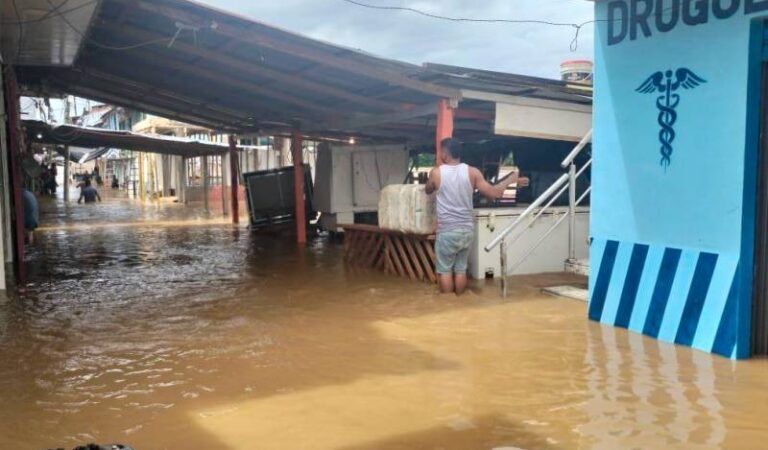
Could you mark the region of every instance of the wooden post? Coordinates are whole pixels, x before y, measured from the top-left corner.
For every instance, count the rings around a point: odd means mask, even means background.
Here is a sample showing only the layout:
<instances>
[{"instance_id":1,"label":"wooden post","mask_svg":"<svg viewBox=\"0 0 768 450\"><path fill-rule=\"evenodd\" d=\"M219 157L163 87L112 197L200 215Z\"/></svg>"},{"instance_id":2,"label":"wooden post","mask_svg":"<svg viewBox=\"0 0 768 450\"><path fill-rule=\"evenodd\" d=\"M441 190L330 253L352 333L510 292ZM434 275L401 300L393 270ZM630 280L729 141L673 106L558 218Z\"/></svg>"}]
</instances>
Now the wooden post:
<instances>
[{"instance_id":1,"label":"wooden post","mask_svg":"<svg viewBox=\"0 0 768 450\"><path fill-rule=\"evenodd\" d=\"M440 146L443 139L452 137L454 125L454 111L450 104L449 99L441 99L438 103L437 111L436 132L435 165L439 167L442 163L442 152Z\"/></svg>"},{"instance_id":2,"label":"wooden post","mask_svg":"<svg viewBox=\"0 0 768 450\"><path fill-rule=\"evenodd\" d=\"M239 189L238 158L236 138L234 135L229 135L229 149L230 171L231 184L230 188L231 198L231 204L232 224L239 224L239 203L238 199Z\"/></svg>"},{"instance_id":3,"label":"wooden post","mask_svg":"<svg viewBox=\"0 0 768 450\"><path fill-rule=\"evenodd\" d=\"M304 191L304 173L302 161L302 133L296 129L292 134L291 144L293 153L294 173L295 203L295 213L297 237L297 243L300 245L305 245L307 236Z\"/></svg>"}]
</instances>

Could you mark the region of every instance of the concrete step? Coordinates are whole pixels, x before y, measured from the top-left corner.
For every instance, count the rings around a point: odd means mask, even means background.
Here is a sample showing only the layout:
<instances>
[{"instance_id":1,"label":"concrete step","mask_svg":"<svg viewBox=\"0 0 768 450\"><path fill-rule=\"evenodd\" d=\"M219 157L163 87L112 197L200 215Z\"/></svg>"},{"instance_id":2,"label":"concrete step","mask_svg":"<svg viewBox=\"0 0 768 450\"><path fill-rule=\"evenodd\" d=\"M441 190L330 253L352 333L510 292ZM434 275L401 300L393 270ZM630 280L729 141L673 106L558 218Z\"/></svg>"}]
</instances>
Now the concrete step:
<instances>
[{"instance_id":1,"label":"concrete step","mask_svg":"<svg viewBox=\"0 0 768 450\"><path fill-rule=\"evenodd\" d=\"M565 272L586 276L590 275L589 274L589 259L577 259L575 260L567 260L565 263Z\"/></svg>"},{"instance_id":2,"label":"concrete step","mask_svg":"<svg viewBox=\"0 0 768 450\"><path fill-rule=\"evenodd\" d=\"M573 286L564 285L562 286L555 286L543 288L542 292L549 295L577 300L585 302L589 301L588 300L588 291L584 288Z\"/></svg>"}]
</instances>

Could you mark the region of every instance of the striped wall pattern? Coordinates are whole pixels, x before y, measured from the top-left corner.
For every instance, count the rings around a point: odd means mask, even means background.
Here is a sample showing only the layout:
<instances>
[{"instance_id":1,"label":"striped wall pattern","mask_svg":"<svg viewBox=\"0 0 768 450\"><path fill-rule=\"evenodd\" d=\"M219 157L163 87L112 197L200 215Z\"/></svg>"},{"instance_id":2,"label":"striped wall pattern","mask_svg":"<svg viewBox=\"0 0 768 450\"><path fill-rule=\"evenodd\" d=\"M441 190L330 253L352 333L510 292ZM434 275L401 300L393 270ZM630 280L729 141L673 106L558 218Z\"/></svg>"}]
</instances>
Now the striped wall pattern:
<instances>
[{"instance_id":1,"label":"striped wall pattern","mask_svg":"<svg viewBox=\"0 0 768 450\"><path fill-rule=\"evenodd\" d=\"M738 310L737 275L738 258L694 250L680 249L611 240L592 239L590 259L591 263L589 316L591 320L628 329L667 342L683 345L733 358L737 355Z\"/></svg>"}]
</instances>

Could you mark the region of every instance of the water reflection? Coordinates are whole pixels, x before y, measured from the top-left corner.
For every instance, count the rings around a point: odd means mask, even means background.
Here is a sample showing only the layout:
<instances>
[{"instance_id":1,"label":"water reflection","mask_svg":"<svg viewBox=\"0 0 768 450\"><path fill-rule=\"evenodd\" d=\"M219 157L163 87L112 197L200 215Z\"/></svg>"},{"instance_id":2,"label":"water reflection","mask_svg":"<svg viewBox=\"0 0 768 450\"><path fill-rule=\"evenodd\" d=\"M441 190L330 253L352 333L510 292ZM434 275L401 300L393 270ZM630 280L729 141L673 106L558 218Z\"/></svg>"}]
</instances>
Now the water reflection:
<instances>
[{"instance_id":1,"label":"water reflection","mask_svg":"<svg viewBox=\"0 0 768 450\"><path fill-rule=\"evenodd\" d=\"M595 444L593 448L607 449L624 448L651 449L664 448L680 443L691 449L720 449L725 442L726 428L722 405L717 396L715 366L717 357L685 348L677 347L619 329L591 323L588 329L588 344L584 359L587 370L586 382L588 398L584 408L590 419L576 429Z\"/></svg>"}]
</instances>

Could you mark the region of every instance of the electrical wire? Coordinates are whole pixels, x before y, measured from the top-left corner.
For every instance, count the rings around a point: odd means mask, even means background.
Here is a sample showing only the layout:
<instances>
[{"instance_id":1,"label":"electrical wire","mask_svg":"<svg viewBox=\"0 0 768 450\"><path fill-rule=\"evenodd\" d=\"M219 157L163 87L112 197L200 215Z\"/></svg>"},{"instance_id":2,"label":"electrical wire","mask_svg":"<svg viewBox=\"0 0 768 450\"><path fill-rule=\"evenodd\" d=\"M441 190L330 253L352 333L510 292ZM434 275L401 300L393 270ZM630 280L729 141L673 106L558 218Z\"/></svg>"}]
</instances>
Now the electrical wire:
<instances>
[{"instance_id":1,"label":"electrical wire","mask_svg":"<svg viewBox=\"0 0 768 450\"><path fill-rule=\"evenodd\" d=\"M591 24L612 22L619 23L624 19L596 19L578 23L560 22L536 19L506 19L474 18L456 17L430 13L423 10L411 7L386 5L376 5L367 3L357 0L340 0L346 3L369 9L391 11L401 11L408 12L434 19L455 22L484 23L525 24L543 25L561 27L569 27L574 29L574 34L570 44L570 49L573 53L578 50L579 41L581 30L586 26ZM673 5L656 12L653 16L658 17L678 7Z\"/></svg>"}]
</instances>

